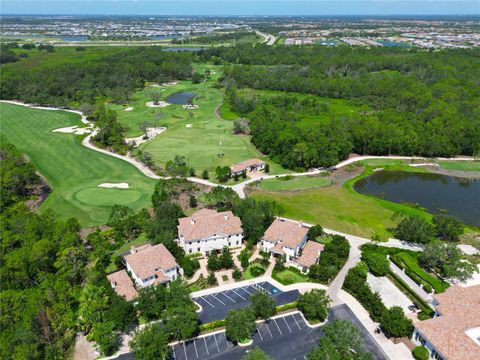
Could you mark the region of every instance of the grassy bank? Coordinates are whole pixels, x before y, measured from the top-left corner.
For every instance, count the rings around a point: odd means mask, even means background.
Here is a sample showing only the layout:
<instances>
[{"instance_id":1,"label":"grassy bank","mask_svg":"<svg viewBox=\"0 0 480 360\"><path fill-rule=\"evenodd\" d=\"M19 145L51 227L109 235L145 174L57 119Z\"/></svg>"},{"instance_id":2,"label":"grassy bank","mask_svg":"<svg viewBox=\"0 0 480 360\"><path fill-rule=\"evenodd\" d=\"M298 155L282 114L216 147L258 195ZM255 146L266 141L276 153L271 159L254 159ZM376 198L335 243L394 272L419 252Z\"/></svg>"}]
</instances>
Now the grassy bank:
<instances>
[{"instance_id":1,"label":"grassy bank","mask_svg":"<svg viewBox=\"0 0 480 360\"><path fill-rule=\"evenodd\" d=\"M258 187L262 190L275 191L283 191L302 190L319 188L323 188L331 185L332 181L330 179L323 177L310 176L290 177L291 176L274 179L270 179L264 180L258 183Z\"/></svg>"},{"instance_id":2,"label":"grassy bank","mask_svg":"<svg viewBox=\"0 0 480 360\"><path fill-rule=\"evenodd\" d=\"M150 198L155 181L144 176L133 166L122 160L90 150L81 145L82 136L60 133L52 133L53 129L75 125L82 126L78 115L61 111L38 110L2 103L0 107L1 134L8 141L14 144L18 150L26 154L34 165L47 180L53 191L41 206L40 211L51 208L62 218L77 217L83 226L90 226L102 224L107 221L111 206L115 204L127 205L136 211L150 205ZM129 184L129 189L114 189L98 188L99 183L114 183L125 182Z\"/></svg>"},{"instance_id":3,"label":"grassy bank","mask_svg":"<svg viewBox=\"0 0 480 360\"><path fill-rule=\"evenodd\" d=\"M467 171L471 171L480 172L480 161L438 161L437 163L443 168L448 170Z\"/></svg>"}]
</instances>

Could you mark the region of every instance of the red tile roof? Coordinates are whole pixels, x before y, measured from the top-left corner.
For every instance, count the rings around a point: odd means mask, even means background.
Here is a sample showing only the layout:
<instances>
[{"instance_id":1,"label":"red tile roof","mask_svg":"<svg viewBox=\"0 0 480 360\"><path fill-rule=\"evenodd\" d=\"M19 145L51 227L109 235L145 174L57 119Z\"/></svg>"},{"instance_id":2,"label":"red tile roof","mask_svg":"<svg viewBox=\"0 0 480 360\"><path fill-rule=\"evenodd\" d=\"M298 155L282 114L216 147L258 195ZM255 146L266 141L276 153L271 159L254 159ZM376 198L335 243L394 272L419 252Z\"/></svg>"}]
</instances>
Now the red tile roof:
<instances>
[{"instance_id":1,"label":"red tile roof","mask_svg":"<svg viewBox=\"0 0 480 360\"><path fill-rule=\"evenodd\" d=\"M276 218L266 231L264 234L262 239L273 243L282 242L282 246L285 246L294 249L302 242L308 232L308 228L304 226L300 223L292 220Z\"/></svg>"},{"instance_id":2,"label":"red tile roof","mask_svg":"<svg viewBox=\"0 0 480 360\"><path fill-rule=\"evenodd\" d=\"M434 296L439 303L436 308L441 316L415 323L415 327L422 333L447 360L476 360L480 359L480 346L466 334L467 330L480 327L480 285L476 286L466 287L454 286L448 289L443 293Z\"/></svg>"},{"instance_id":3,"label":"red tile roof","mask_svg":"<svg viewBox=\"0 0 480 360\"><path fill-rule=\"evenodd\" d=\"M243 233L240 218L235 216L231 211L217 213L215 210L203 209L191 216L179 219L178 232L187 241L199 240L208 238L214 235L234 235Z\"/></svg>"},{"instance_id":4,"label":"red tile roof","mask_svg":"<svg viewBox=\"0 0 480 360\"><path fill-rule=\"evenodd\" d=\"M107 278L112 284L116 293L121 296L123 296L128 302L136 298L138 294L134 286L132 281L129 276L125 270L121 270L114 273L107 275Z\"/></svg>"},{"instance_id":5,"label":"red tile roof","mask_svg":"<svg viewBox=\"0 0 480 360\"><path fill-rule=\"evenodd\" d=\"M308 268L316 263L320 255L320 252L324 250L324 245L315 241L307 241L306 245L305 246L302 251L302 253L298 260L298 263L303 266Z\"/></svg>"},{"instance_id":6,"label":"red tile roof","mask_svg":"<svg viewBox=\"0 0 480 360\"><path fill-rule=\"evenodd\" d=\"M173 256L163 244L158 244L154 246L148 244L136 249L134 247L131 254L125 256L125 260L137 277L143 279L155 275L160 270L166 271L179 266Z\"/></svg>"}]
</instances>

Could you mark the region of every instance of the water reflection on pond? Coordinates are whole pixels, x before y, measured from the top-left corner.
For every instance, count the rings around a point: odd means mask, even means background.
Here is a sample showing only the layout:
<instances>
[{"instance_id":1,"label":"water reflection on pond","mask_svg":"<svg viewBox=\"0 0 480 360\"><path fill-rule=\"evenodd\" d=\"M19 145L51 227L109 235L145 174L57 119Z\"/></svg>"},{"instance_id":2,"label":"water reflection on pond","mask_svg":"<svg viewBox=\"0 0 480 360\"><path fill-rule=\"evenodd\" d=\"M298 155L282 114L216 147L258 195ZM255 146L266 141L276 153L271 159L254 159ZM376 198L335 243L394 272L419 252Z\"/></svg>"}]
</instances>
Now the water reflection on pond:
<instances>
[{"instance_id":1,"label":"water reflection on pond","mask_svg":"<svg viewBox=\"0 0 480 360\"><path fill-rule=\"evenodd\" d=\"M167 97L166 101L171 104L179 104L183 105L188 104L190 99L193 99L196 95L196 93L192 92L176 92Z\"/></svg>"},{"instance_id":2,"label":"water reflection on pond","mask_svg":"<svg viewBox=\"0 0 480 360\"><path fill-rule=\"evenodd\" d=\"M459 178L444 175L429 173L422 173L399 171L378 171L356 182L353 188L359 193L376 196L391 201L398 203L405 203L418 204L434 214L439 213L441 209L456 217L465 223L471 225L480 226L480 181L476 180Z\"/></svg>"}]
</instances>

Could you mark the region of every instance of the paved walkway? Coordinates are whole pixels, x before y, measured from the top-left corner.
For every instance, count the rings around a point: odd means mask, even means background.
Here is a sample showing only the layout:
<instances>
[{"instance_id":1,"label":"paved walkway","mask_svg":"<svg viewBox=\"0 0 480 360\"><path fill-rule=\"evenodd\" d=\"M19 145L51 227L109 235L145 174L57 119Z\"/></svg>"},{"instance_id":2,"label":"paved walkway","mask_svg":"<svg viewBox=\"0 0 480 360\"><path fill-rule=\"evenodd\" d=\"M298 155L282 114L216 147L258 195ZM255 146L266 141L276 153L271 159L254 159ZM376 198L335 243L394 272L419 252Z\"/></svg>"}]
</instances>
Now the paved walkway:
<instances>
[{"instance_id":1,"label":"paved walkway","mask_svg":"<svg viewBox=\"0 0 480 360\"><path fill-rule=\"evenodd\" d=\"M413 291L425 301L429 303L432 308L434 307L430 304L432 300L432 295L428 294L424 289L415 282L396 265L391 261L389 259L390 263L390 269L406 283Z\"/></svg>"}]
</instances>

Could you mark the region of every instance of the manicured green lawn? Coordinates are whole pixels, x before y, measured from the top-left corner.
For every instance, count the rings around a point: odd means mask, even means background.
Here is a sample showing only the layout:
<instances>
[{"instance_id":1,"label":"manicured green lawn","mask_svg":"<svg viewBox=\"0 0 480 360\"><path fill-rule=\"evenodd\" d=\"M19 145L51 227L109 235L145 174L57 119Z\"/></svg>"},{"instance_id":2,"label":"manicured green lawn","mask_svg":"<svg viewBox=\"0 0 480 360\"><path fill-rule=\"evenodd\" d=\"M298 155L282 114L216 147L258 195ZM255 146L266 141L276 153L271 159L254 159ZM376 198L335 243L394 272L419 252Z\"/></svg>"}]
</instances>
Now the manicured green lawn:
<instances>
[{"instance_id":1,"label":"manicured green lawn","mask_svg":"<svg viewBox=\"0 0 480 360\"><path fill-rule=\"evenodd\" d=\"M473 171L480 172L480 161L438 161L438 164L443 168L450 170L469 171Z\"/></svg>"},{"instance_id":2,"label":"manicured green lawn","mask_svg":"<svg viewBox=\"0 0 480 360\"><path fill-rule=\"evenodd\" d=\"M280 272L278 272L274 270L272 273L272 278L278 281L282 284L284 285L288 285L296 283L306 282L310 282L312 280L306 275L301 273L298 269L289 267L284 270Z\"/></svg>"},{"instance_id":3,"label":"manicured green lawn","mask_svg":"<svg viewBox=\"0 0 480 360\"><path fill-rule=\"evenodd\" d=\"M325 227L355 235L370 238L375 234L384 240L392 236L388 229L395 225L395 221L392 217L397 212L408 214L416 214L430 220L431 215L421 210L404 205L386 201L378 198L362 195L353 190L353 184L358 178L368 175L376 167L382 167L386 169L413 169L413 171L423 171L410 167L400 160L386 160L387 165L382 165L381 161L368 162L368 165L362 175L346 182L343 186L331 186L326 188L293 192L253 191L252 196L258 199L273 200L279 203L285 210L284 216L312 223L318 223Z\"/></svg>"},{"instance_id":4,"label":"manicured green lawn","mask_svg":"<svg viewBox=\"0 0 480 360\"><path fill-rule=\"evenodd\" d=\"M216 107L222 102L223 94L221 90L213 87L222 69L218 66L195 65L198 71L203 72L207 67L214 73L208 81L198 84L194 84L190 81L183 81L174 86L150 87L152 90L160 92L163 101L172 93L183 91L190 91L197 94L193 102L200 107L190 110L183 109L182 105L171 105L161 108L149 108L144 104L150 100L142 89L134 93L128 105L108 105L109 108L117 110L117 116L120 122L128 128L128 136L138 136L142 133L139 126L144 120L151 123L156 122L156 126L166 126L167 130L153 140L141 145L141 149L152 154L154 159L159 165L164 166L167 161L173 159L175 155L186 156L189 166L194 168L199 175L206 168L210 173L211 181L215 178L214 171L217 166L228 166L241 161L252 158L260 158L270 163L271 173L277 173L285 171L278 165L272 162L260 153L250 141L250 136L232 135L233 122L217 118L214 112ZM125 111L125 107L133 107L132 111Z\"/></svg>"},{"instance_id":5,"label":"manicured green lawn","mask_svg":"<svg viewBox=\"0 0 480 360\"><path fill-rule=\"evenodd\" d=\"M124 204L135 210L150 206L150 197L154 187L155 181L146 177L133 166L122 160L90 150L81 145L82 136L62 133L52 133L52 129L75 125L82 126L79 115L66 112L30 109L20 106L1 103L0 108L0 133L6 140L14 144L19 150L27 155L35 166L47 180L53 191L41 206L40 211L51 208L62 218L77 217L83 226L91 226L103 224L107 221L111 206L115 204ZM98 188L99 183L115 183L125 182L129 184L130 189L114 189Z\"/></svg>"},{"instance_id":6,"label":"manicured green lawn","mask_svg":"<svg viewBox=\"0 0 480 360\"><path fill-rule=\"evenodd\" d=\"M224 104L221 105L219 109L219 112L222 118L226 120L235 120L239 118L239 115L232 111L229 105L224 103Z\"/></svg>"},{"instance_id":7,"label":"manicured green lawn","mask_svg":"<svg viewBox=\"0 0 480 360\"><path fill-rule=\"evenodd\" d=\"M320 188L326 187L331 185L331 180L327 178L323 177L305 176L300 176L296 177L280 178L274 179L270 179L264 180L259 183L259 187L263 190L276 191L301 190L309 189Z\"/></svg>"},{"instance_id":8,"label":"manicured green lawn","mask_svg":"<svg viewBox=\"0 0 480 360\"><path fill-rule=\"evenodd\" d=\"M249 265L243 274L243 278L246 280L252 279L259 276L263 275L264 272L265 274L266 269L267 268L257 263L252 263L254 264ZM259 275L252 274L252 268L259 268L263 269L263 273Z\"/></svg>"}]
</instances>

